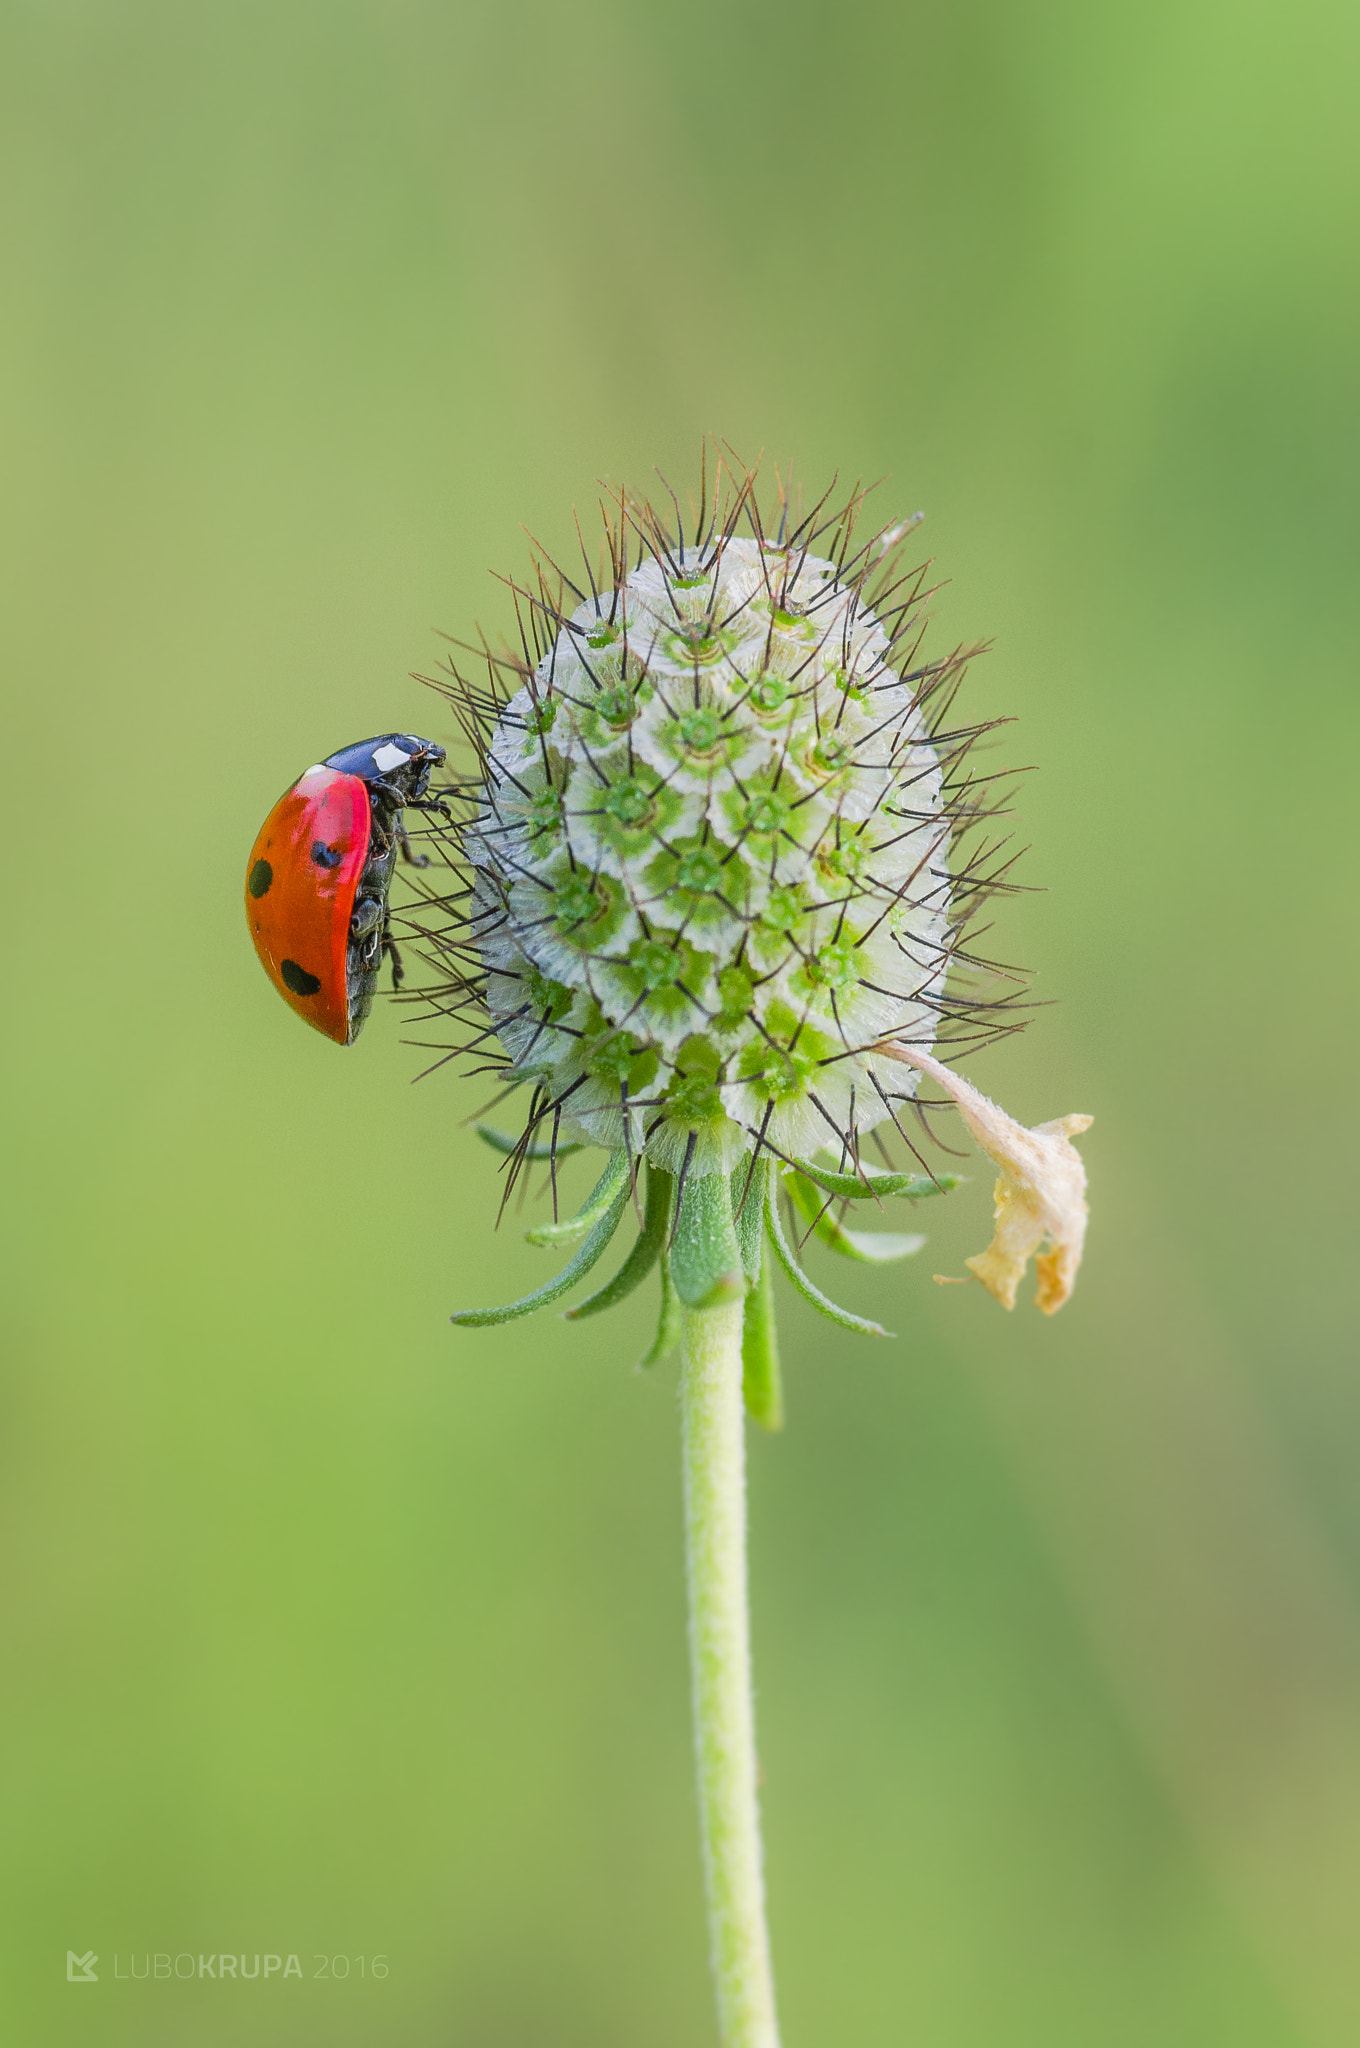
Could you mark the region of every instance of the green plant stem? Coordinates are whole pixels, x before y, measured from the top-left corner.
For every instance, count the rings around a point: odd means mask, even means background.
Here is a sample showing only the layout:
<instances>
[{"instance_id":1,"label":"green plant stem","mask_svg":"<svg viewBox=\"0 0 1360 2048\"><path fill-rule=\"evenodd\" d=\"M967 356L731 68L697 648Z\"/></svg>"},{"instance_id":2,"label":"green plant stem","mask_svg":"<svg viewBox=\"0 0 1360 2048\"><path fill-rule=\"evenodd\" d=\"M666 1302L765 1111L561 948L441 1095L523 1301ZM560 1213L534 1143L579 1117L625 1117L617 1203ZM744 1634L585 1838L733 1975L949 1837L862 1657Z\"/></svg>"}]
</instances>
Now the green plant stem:
<instances>
[{"instance_id":1,"label":"green plant stem","mask_svg":"<svg viewBox=\"0 0 1360 2048\"><path fill-rule=\"evenodd\" d=\"M747 1592L742 1336L743 1305L740 1301L706 1309L685 1309L683 1328L682 1413L687 1570L697 1773L711 1946L723 2048L779 2048L765 1907L756 1784L756 1763Z\"/></svg>"}]
</instances>

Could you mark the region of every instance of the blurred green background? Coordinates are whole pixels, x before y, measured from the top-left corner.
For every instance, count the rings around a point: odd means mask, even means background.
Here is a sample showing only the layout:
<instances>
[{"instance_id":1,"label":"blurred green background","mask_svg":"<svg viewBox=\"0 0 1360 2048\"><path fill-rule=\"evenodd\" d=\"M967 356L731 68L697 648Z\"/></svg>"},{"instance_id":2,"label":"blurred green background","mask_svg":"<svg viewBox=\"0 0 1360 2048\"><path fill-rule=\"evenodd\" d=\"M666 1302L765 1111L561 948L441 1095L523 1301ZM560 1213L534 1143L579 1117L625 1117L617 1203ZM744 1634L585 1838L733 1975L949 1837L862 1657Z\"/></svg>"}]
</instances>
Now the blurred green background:
<instances>
[{"instance_id":1,"label":"blurred green background","mask_svg":"<svg viewBox=\"0 0 1360 2048\"><path fill-rule=\"evenodd\" d=\"M689 1764L673 1373L632 1375L651 1303L602 1324L451 1332L447 1311L531 1285L546 1258L492 1223L494 1163L462 1126L486 1084L425 1081L386 1005L347 1055L297 1027L253 960L238 899L247 847L279 789L322 750L390 725L442 732L440 707L406 677L476 621L501 632L527 526L561 546L597 479L692 478L705 428L827 480L888 473L882 512L917 510L942 574L936 643L992 635L969 705L1016 716L1030 895L1001 908L997 943L1055 1004L972 1074L1026 1120L1086 1109L1096 1218L1078 1295L1056 1323L929 1280L986 1241L988 1174L922 1221L933 1241L919 1265L835 1280L901 1336L875 1349L784 1303L790 1429L752 1446L755 1626L773 1924L788 2047L1354 2048L1360 2028L1360 1388L1353 1323L1355 632L1357 16L1342 0L773 4L436 5L434 0L12 0L2 20L8 923L4 1160L5 2038L28 2044L457 2044L457 2048L683 2048L712 2041ZM131 1955L297 1951L304 1982L115 1982ZM66 1949L98 1951L98 1986L65 1982Z\"/></svg>"}]
</instances>

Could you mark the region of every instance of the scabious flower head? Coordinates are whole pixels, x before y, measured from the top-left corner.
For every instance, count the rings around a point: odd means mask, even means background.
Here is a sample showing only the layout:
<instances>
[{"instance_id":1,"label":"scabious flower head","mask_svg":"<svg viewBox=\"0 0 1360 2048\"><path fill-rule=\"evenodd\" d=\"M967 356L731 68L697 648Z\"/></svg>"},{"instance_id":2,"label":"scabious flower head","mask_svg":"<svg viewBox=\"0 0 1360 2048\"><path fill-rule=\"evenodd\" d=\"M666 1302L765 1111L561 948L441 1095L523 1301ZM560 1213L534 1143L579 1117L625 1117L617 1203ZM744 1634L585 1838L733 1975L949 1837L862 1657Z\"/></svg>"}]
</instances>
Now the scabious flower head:
<instances>
[{"instance_id":1,"label":"scabious flower head","mask_svg":"<svg viewBox=\"0 0 1360 2048\"><path fill-rule=\"evenodd\" d=\"M900 568L908 525L862 532L862 498L799 518L780 505L768 527L757 510L754 477L721 478L689 524L624 498L607 511L604 575L572 581L544 572L520 597L526 647L491 659L489 690L454 676L451 689L479 756L476 780L466 787L461 849L472 887L463 928L440 944L458 953L448 1003L485 1009L511 1078L531 1085L533 1124L696 1175L730 1169L759 1146L788 1159L829 1144L852 1153L872 1128L902 1114L916 1077L872 1050L886 1036L928 1046L962 1025L974 1043L999 1021L950 975L964 920L984 893L985 876L950 884L951 841L980 809L962 760L977 730L937 733L965 657L919 662L924 573Z\"/></svg>"},{"instance_id":2,"label":"scabious flower head","mask_svg":"<svg viewBox=\"0 0 1360 2048\"><path fill-rule=\"evenodd\" d=\"M553 1301L600 1258L646 1165L648 1194L639 1242L616 1278L570 1313L581 1316L611 1305L660 1263L665 1349L669 1294L698 1309L748 1293L747 1337L774 1371L765 1238L795 1286L844 1327L878 1330L823 1297L799 1267L779 1222L778 1196L834 1249L855 1260L909 1257L924 1238L845 1229L846 1201L942 1194L955 1176L893 1171L881 1127L893 1128L921 1164L928 1106L916 1100L921 1068L900 1051L968 1053L1016 1024L1019 978L976 956L967 936L982 904L1010 884L1008 852L984 836L998 809L996 776L974 774L969 751L988 726L957 723L953 703L971 649L923 657L927 571L903 567L915 520L871 527L860 491L837 508L795 509L785 488L763 516L755 475L720 464L689 518L622 495L603 504L603 554L570 575L540 555L532 582L514 586L520 647L481 650L485 680L452 664L434 683L451 702L472 753L441 848L452 886L421 882L406 922L437 978L415 998L459 1030L453 1045L529 1102L518 1141L478 1128L511 1156L507 1186L532 1158L555 1163L568 1147L603 1146L610 1160L579 1216L530 1231L535 1243L586 1242L560 1277L507 1309L460 1312L457 1322L498 1322ZM889 1169L867 1165L860 1149L872 1135Z\"/></svg>"}]
</instances>

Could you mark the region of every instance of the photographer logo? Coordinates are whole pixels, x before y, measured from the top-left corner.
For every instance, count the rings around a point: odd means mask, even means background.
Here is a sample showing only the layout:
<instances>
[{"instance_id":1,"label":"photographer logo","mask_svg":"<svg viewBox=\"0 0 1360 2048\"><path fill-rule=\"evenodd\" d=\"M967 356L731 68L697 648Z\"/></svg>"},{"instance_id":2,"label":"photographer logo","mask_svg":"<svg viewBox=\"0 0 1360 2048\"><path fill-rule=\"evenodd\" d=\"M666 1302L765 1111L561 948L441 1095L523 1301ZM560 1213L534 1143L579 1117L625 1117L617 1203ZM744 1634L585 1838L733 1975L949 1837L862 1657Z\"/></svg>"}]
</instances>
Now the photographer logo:
<instances>
[{"instance_id":1,"label":"photographer logo","mask_svg":"<svg viewBox=\"0 0 1360 2048\"><path fill-rule=\"evenodd\" d=\"M386 1980L390 1973L387 1954L313 1954L311 1970L304 1971L298 1952L245 1953L114 1953L109 1975L114 1982L257 1981L303 1979L332 1982ZM67 1950L66 1981L74 1983L100 1982L94 1967L100 1958L92 1948L83 1955Z\"/></svg>"}]
</instances>

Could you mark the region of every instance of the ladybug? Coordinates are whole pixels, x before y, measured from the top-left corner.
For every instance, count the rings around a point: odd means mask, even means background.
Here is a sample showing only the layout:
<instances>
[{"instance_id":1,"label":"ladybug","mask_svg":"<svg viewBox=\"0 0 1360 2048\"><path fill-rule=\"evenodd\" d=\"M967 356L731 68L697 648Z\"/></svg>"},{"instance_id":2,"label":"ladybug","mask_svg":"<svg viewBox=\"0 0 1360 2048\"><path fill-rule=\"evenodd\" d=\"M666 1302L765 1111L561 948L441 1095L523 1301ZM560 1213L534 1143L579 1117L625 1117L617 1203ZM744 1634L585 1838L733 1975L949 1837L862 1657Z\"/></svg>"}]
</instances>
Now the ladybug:
<instances>
[{"instance_id":1,"label":"ladybug","mask_svg":"<svg viewBox=\"0 0 1360 2048\"><path fill-rule=\"evenodd\" d=\"M402 967L391 933L388 900L398 849L412 865L428 866L428 858L414 856L402 824L403 807L448 814L442 802L427 797L431 772L446 760L443 747L409 734L387 734L347 746L308 769L271 810L253 846L246 882L246 912L255 948L268 976L290 1007L308 1023L339 1044L352 1045L369 1013L384 951L391 956L394 987L401 985Z\"/></svg>"}]
</instances>

